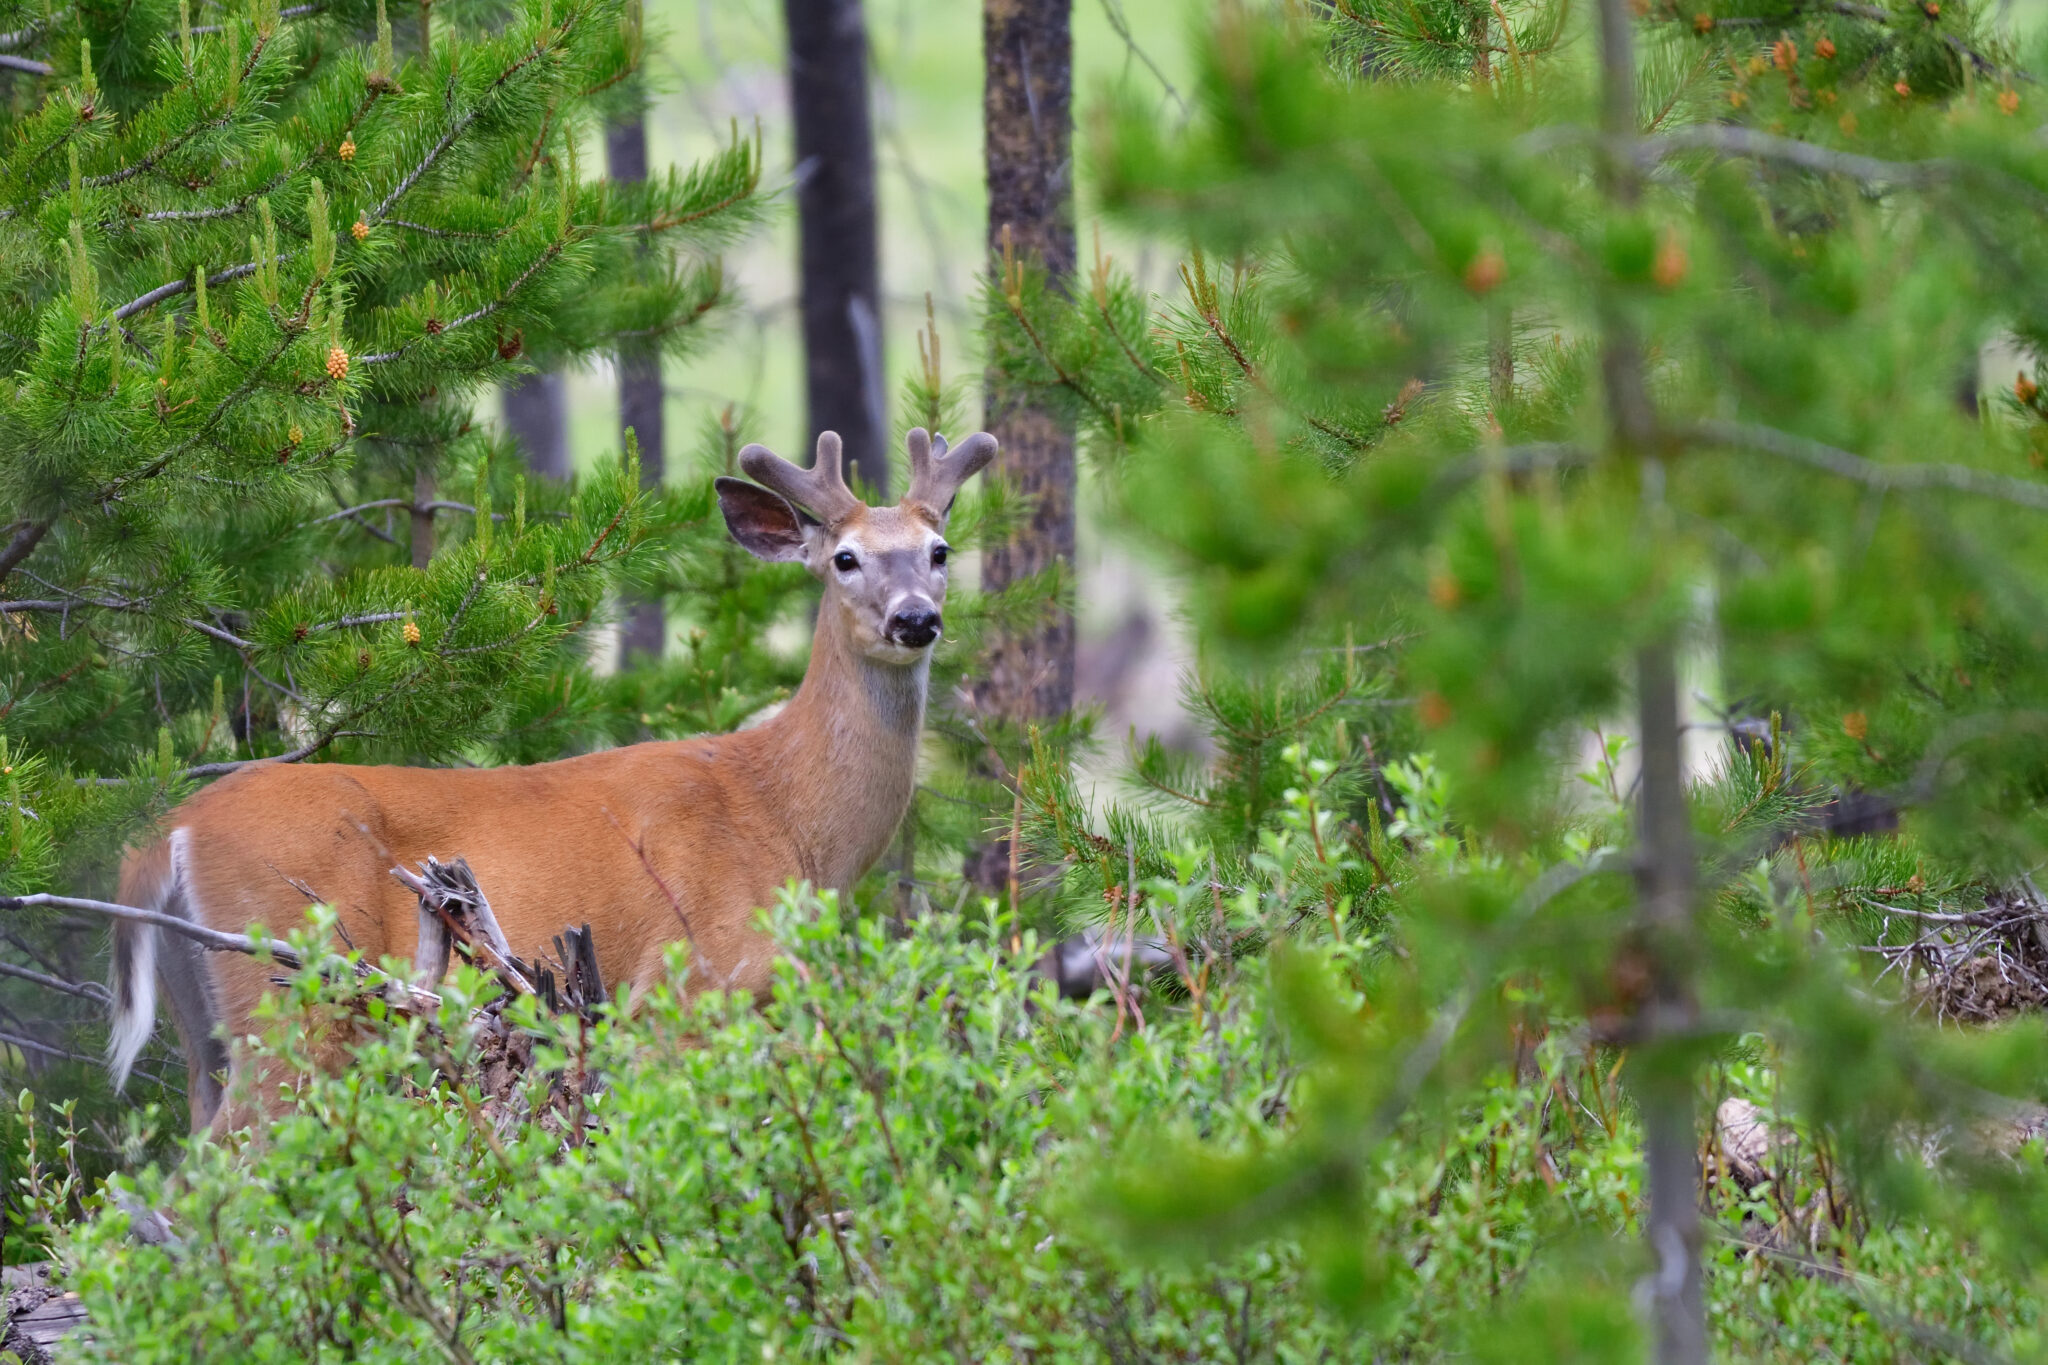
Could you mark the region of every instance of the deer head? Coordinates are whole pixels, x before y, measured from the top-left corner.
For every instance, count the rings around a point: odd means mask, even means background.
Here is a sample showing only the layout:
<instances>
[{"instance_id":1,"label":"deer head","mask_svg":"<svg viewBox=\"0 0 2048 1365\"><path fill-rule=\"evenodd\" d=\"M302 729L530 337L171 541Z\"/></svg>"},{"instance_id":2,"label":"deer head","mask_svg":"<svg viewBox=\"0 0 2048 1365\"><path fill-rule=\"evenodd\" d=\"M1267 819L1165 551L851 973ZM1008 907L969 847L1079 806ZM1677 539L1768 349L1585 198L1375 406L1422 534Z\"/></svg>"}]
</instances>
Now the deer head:
<instances>
[{"instance_id":1,"label":"deer head","mask_svg":"<svg viewBox=\"0 0 2048 1365\"><path fill-rule=\"evenodd\" d=\"M871 507L859 501L843 479L841 438L830 430L819 435L813 468L802 469L756 443L741 451L741 468L758 483L722 477L716 483L721 509L734 540L760 559L802 563L826 585L819 624L839 629L861 654L876 662L907 666L921 661L941 632L949 550L943 532L958 488L993 458L998 444L988 433L975 433L955 449L918 427L905 437L912 472L909 489L895 507Z\"/></svg>"}]
</instances>

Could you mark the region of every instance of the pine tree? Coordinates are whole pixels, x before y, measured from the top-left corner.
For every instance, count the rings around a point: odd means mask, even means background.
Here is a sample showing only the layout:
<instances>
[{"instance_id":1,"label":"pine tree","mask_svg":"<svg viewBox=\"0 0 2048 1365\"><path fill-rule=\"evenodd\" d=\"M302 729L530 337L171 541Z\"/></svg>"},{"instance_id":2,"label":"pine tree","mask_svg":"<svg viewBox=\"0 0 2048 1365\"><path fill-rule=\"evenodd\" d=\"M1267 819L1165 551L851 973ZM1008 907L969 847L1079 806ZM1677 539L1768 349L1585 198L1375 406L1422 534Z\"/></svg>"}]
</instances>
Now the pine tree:
<instances>
[{"instance_id":1,"label":"pine tree","mask_svg":"<svg viewBox=\"0 0 2048 1365\"><path fill-rule=\"evenodd\" d=\"M760 148L745 136L689 172L607 185L578 161L604 117L640 107L638 7L614 0L418 6L416 23L394 25L381 0L295 6L151 2L119 9L15 4L0 12L9 94L0 133L0 741L10 817L0 841L0 890L108 891L118 848L200 783L253 761L489 762L547 757L646 732L629 686L591 677L592 629L623 586L659 579L664 543L686 555L715 532L700 489L672 497L641 489L633 449L575 485L525 479L518 453L477 417L475 402L504 379L626 345L683 353L715 319L727 293L715 251L760 217ZM92 936L9 915L6 1008L14 1061L38 1065L92 1052L90 1024L73 1037L20 1022L64 1000L47 981L89 979ZM71 987L82 1021L97 1013L90 986Z\"/></svg>"},{"instance_id":2,"label":"pine tree","mask_svg":"<svg viewBox=\"0 0 2048 1365\"><path fill-rule=\"evenodd\" d=\"M1584 33L1558 4L1360 3L1274 17L1226 5L1202 55L1195 118L1183 129L1136 105L1103 109L1094 153L1107 206L1132 226L1191 243L1181 298L1155 306L1102 258L1071 302L1027 269L1007 273L990 299L997 364L1068 407L1116 483L1125 528L1178 561L1215 670L1398 623L1415 635L1397 661L1444 817L1394 850L1361 821L1344 856L1377 865L1342 916L1267 919L1328 943L1347 986L1292 953L1276 962L1315 1082L1286 1145L1242 1153L1156 1145L1119 1180L1127 1231L1152 1244L1216 1246L1286 1226L1308 1238L1338 1302L1371 1303L1412 1249L1374 1242L1374 1190L1392 1131L1459 1099L1531 1017L1581 1034L1624 1066L1649 1170L1644 1288L1659 1360L1705 1358L1696 1096L1701 1068L1763 1038L1789 1098L1875 1218L1925 1220L1973 1238L1974 1253L2038 1265L2041 1181L1962 1140L1935 1166L1901 1134L2039 1096L2039 1028L1964 1037L1928 1030L1877 975L1901 950L1852 951L1916 915L2025 903L2041 850L2042 595L2044 260L2037 218L2048 191L2032 78L1971 5L1602 4ZM1052 775L1039 775L1043 846L1073 859L1068 888L1111 899L1203 886L1178 833L1115 814L1105 838ZM1608 815L1589 814L1568 779L1578 735L1632 710L1636 771L1617 780L1603 740ZM1735 732L1712 772L1684 771L1681 690L1718 690ZM1961 409L1957 375L1999 334L2027 355L2009 398ZM1906 837L1836 841L1814 834L1864 794L1903 814ZM1248 862L1237 876L1209 873L1218 904L1289 882ZM1339 750L1339 807L1386 758ZM1202 796L1199 773L1161 784Z\"/></svg>"}]
</instances>

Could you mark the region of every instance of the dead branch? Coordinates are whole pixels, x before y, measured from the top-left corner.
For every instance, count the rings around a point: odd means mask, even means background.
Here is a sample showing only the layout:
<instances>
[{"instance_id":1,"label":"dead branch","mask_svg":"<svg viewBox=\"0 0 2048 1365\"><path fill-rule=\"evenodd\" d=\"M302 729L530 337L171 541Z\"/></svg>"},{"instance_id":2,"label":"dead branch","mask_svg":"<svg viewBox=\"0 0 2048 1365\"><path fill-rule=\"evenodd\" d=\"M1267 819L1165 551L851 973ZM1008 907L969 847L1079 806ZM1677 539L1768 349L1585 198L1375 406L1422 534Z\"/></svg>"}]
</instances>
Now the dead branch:
<instances>
[{"instance_id":1,"label":"dead branch","mask_svg":"<svg viewBox=\"0 0 2048 1365\"><path fill-rule=\"evenodd\" d=\"M0 910L47 908L81 910L112 918L147 924L179 934L213 951L231 951L253 956L269 956L288 966L301 967L305 964L293 950L276 940L258 940L248 935L216 930L179 917L154 910L91 899L37 893L23 896L0 896Z\"/></svg>"}]
</instances>

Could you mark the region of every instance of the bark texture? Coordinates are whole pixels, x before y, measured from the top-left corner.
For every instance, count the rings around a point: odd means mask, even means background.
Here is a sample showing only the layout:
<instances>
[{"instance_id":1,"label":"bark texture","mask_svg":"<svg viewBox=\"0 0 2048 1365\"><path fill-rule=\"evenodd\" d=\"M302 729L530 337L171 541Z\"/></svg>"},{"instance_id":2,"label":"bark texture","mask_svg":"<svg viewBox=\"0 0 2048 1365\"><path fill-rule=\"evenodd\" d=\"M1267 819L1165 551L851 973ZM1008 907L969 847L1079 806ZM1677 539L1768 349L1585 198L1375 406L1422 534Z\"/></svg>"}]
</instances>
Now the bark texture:
<instances>
[{"instance_id":1,"label":"bark texture","mask_svg":"<svg viewBox=\"0 0 2048 1365\"><path fill-rule=\"evenodd\" d=\"M1000 260L1006 250L1044 265L1056 289L1068 288L1075 264L1071 153L1071 41L1069 0L984 0L985 146L991 259ZM988 547L982 571L983 586L997 590L1059 562L1071 566L1075 550L1075 436L1072 424L993 372L989 377L986 423L1002 444L995 471L1029 500L1031 513L1009 541ZM1017 635L998 633L992 641L986 675L976 686L976 701L982 709L1019 722L1061 714L1073 703L1075 642L1072 614L1061 610L1040 627Z\"/></svg>"},{"instance_id":2,"label":"bark texture","mask_svg":"<svg viewBox=\"0 0 2048 1365\"><path fill-rule=\"evenodd\" d=\"M866 485L872 501L887 500L889 471L881 334L881 305L874 151L870 110L868 53L862 0L784 0L800 232L800 308L806 361L807 449L824 429L839 432L850 475Z\"/></svg>"},{"instance_id":3,"label":"bark texture","mask_svg":"<svg viewBox=\"0 0 2048 1365\"><path fill-rule=\"evenodd\" d=\"M1071 0L984 0L984 123L989 251L993 269L1009 254L1045 266L1053 288L1064 292L1070 286L1076 258L1071 163ZM1029 514L1007 541L986 547L981 586L997 591L1059 563L1071 567L1075 550L1075 434L1072 424L993 370L987 376L985 425L1002 444L992 475L1005 479L1028 502ZM1062 608L1031 630L992 632L972 701L978 713L1018 724L1059 715L1073 705L1076 643L1072 613ZM1015 882L1019 869L1006 839L969 851L966 874L992 890Z\"/></svg>"},{"instance_id":4,"label":"bark texture","mask_svg":"<svg viewBox=\"0 0 2048 1365\"><path fill-rule=\"evenodd\" d=\"M638 435L642 487L659 488L665 480L665 442L662 371L660 353L621 352L618 362L621 431L631 428ZM637 117L606 125L607 171L613 181L642 181L647 178L648 154L644 119ZM665 650L665 615L661 602L639 601L628 607L622 638L622 658L629 663L637 657L658 659Z\"/></svg>"}]
</instances>

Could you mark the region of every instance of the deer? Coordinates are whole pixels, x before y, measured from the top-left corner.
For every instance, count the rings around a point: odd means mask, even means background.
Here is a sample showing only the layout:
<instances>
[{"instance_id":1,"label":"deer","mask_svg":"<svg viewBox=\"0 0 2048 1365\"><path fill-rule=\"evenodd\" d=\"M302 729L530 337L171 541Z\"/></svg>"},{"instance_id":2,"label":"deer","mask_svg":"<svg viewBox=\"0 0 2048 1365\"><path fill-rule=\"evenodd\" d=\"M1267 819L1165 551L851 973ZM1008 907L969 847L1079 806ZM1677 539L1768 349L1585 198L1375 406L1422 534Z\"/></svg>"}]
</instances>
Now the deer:
<instances>
[{"instance_id":1,"label":"deer","mask_svg":"<svg viewBox=\"0 0 2048 1365\"><path fill-rule=\"evenodd\" d=\"M820 434L813 466L805 470L756 443L740 452L744 479L718 478L717 501L730 536L759 560L802 563L823 586L807 670L797 691L770 720L727 734L633 744L535 765L468 769L258 761L223 777L174 808L159 825L162 836L124 856L119 900L213 930L261 925L276 937L301 924L310 900L334 906L337 934L372 963L420 946L419 901L391 873L436 855L465 857L486 890L505 938L518 949L543 943L575 920L590 922L604 981L625 983L628 1001L667 981L666 951L688 941L687 993L713 987L764 997L777 948L757 915L793 879L846 893L889 846L912 798L934 643L941 637L948 568L947 522L959 487L996 455L996 439L979 432L954 447L918 428L906 434L911 482L896 506L867 506L846 484L838 434ZM255 957L215 952L153 923L118 920L113 935L109 1066L119 1087L155 1030L159 982L187 1057L192 1130L225 1130L230 1079L274 967Z\"/></svg>"}]
</instances>

